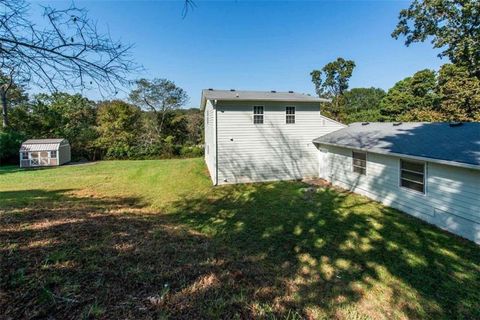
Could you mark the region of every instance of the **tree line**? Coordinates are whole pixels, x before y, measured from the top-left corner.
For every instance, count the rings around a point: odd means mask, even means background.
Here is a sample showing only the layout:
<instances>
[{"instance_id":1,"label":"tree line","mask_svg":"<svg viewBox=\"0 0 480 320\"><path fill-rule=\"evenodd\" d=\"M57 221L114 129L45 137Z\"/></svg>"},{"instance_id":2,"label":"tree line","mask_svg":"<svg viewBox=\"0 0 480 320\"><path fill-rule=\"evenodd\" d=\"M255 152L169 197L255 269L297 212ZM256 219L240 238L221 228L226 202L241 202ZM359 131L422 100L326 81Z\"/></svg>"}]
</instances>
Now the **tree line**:
<instances>
[{"instance_id":1,"label":"tree line","mask_svg":"<svg viewBox=\"0 0 480 320\"><path fill-rule=\"evenodd\" d=\"M128 100L109 100L95 102L79 94L71 94L59 92L50 94L37 94L30 98L22 87L15 86L9 90L10 111L8 117L9 127L0 132L0 159L4 162L17 162L19 145L27 138L67 138L72 146L72 156L73 160L128 159L143 159L202 156L203 115L198 108L185 109L179 108L189 101L185 91L167 79L141 80L136 81L136 87L130 94Z\"/></svg>"},{"instance_id":2,"label":"tree line","mask_svg":"<svg viewBox=\"0 0 480 320\"><path fill-rule=\"evenodd\" d=\"M474 0L448 1L450 0L426 1L414 0L409 7L400 12L398 23L391 36L396 39L404 36L406 45L430 40L434 48L441 49L439 56L448 58L451 62L445 64L437 71L427 69L421 70L397 83L386 92L378 88L357 88L348 90L348 83L356 66L354 61L340 58L327 64L319 70L313 70L310 75L318 95L333 100L324 109L324 114L342 122L369 121L480 121L480 1Z\"/></svg>"}]
</instances>

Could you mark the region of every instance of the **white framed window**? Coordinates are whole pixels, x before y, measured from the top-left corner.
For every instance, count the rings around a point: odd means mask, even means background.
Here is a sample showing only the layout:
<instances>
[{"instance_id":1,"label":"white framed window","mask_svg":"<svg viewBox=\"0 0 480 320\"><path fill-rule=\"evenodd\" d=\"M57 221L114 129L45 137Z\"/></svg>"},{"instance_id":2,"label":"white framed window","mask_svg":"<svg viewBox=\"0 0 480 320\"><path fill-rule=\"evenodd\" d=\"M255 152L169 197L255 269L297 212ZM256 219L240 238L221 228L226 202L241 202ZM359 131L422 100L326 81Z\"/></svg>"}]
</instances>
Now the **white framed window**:
<instances>
[{"instance_id":1,"label":"white framed window","mask_svg":"<svg viewBox=\"0 0 480 320\"><path fill-rule=\"evenodd\" d=\"M29 158L28 152L21 152L21 159L24 160L28 160Z\"/></svg>"},{"instance_id":2,"label":"white framed window","mask_svg":"<svg viewBox=\"0 0 480 320\"><path fill-rule=\"evenodd\" d=\"M420 193L425 194L425 163L416 161L406 160L400 159L400 186Z\"/></svg>"},{"instance_id":3,"label":"white framed window","mask_svg":"<svg viewBox=\"0 0 480 320\"><path fill-rule=\"evenodd\" d=\"M57 158L57 151L50 151L50 158Z\"/></svg>"},{"instance_id":4,"label":"white framed window","mask_svg":"<svg viewBox=\"0 0 480 320\"><path fill-rule=\"evenodd\" d=\"M295 107L293 106L287 106L286 109L286 124L295 124Z\"/></svg>"},{"instance_id":5,"label":"white framed window","mask_svg":"<svg viewBox=\"0 0 480 320\"><path fill-rule=\"evenodd\" d=\"M367 157L366 152L362 152L352 151L352 171L362 175L366 175L367 166Z\"/></svg>"},{"instance_id":6,"label":"white framed window","mask_svg":"<svg viewBox=\"0 0 480 320\"><path fill-rule=\"evenodd\" d=\"M253 123L256 124L263 124L264 122L264 106L254 106L253 109Z\"/></svg>"}]
</instances>

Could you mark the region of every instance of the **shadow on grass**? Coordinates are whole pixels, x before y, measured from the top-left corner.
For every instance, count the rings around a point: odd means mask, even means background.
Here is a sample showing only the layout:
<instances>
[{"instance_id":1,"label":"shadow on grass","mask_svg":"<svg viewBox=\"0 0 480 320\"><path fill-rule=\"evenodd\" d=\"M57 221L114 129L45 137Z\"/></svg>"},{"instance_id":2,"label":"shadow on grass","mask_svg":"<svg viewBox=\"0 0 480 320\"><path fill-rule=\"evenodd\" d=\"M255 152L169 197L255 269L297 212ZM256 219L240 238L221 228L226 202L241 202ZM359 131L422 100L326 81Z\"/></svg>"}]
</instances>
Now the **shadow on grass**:
<instances>
[{"instance_id":1,"label":"shadow on grass","mask_svg":"<svg viewBox=\"0 0 480 320\"><path fill-rule=\"evenodd\" d=\"M24 318L53 316L60 318L104 317L111 318L284 318L325 317L348 318L367 316L374 318L476 318L480 317L478 305L480 251L474 244L449 235L417 220L381 206L365 198L327 189L314 193L305 192L305 185L298 183L273 183L217 188L208 196L179 199L166 214L155 212L136 198L100 198L83 195L75 190L0 192L0 199L10 201L0 203L0 275L0 313L7 317Z\"/></svg>"}]
</instances>

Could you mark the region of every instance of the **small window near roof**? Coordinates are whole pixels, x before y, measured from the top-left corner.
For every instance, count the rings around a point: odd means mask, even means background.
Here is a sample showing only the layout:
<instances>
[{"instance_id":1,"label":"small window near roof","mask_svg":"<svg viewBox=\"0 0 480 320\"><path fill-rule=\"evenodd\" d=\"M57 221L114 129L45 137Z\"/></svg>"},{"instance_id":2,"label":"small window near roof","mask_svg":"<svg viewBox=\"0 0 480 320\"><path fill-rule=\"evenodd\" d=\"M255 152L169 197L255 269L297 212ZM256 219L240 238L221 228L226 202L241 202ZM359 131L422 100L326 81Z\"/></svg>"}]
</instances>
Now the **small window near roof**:
<instances>
[{"instance_id":1,"label":"small window near roof","mask_svg":"<svg viewBox=\"0 0 480 320\"><path fill-rule=\"evenodd\" d=\"M287 106L286 109L286 124L295 124L295 107L289 106Z\"/></svg>"},{"instance_id":2,"label":"small window near roof","mask_svg":"<svg viewBox=\"0 0 480 320\"><path fill-rule=\"evenodd\" d=\"M404 160L400 160L400 183L401 187L407 188L418 192L425 193L425 164L421 162L410 161Z\"/></svg>"},{"instance_id":3,"label":"small window near roof","mask_svg":"<svg viewBox=\"0 0 480 320\"><path fill-rule=\"evenodd\" d=\"M50 158L56 158L57 156L57 151L50 151Z\"/></svg>"},{"instance_id":4,"label":"small window near roof","mask_svg":"<svg viewBox=\"0 0 480 320\"><path fill-rule=\"evenodd\" d=\"M28 152L22 152L21 155L22 160L28 160Z\"/></svg>"},{"instance_id":5,"label":"small window near roof","mask_svg":"<svg viewBox=\"0 0 480 320\"><path fill-rule=\"evenodd\" d=\"M253 109L254 114L253 117L253 123L256 124L263 124L264 122L264 107L262 106L254 106Z\"/></svg>"},{"instance_id":6,"label":"small window near roof","mask_svg":"<svg viewBox=\"0 0 480 320\"><path fill-rule=\"evenodd\" d=\"M364 152L359 152L353 151L352 154L352 169L353 171L362 175L366 175L366 153Z\"/></svg>"}]
</instances>

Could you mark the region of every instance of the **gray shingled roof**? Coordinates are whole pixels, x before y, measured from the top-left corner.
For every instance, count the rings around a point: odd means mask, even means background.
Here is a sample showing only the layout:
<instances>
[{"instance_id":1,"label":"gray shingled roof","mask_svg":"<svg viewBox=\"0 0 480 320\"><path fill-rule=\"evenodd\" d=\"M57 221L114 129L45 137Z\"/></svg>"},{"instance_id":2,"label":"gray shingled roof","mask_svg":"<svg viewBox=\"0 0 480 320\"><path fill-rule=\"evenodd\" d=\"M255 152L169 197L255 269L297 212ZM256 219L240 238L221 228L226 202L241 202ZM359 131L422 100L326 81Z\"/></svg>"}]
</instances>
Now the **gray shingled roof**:
<instances>
[{"instance_id":1,"label":"gray shingled roof","mask_svg":"<svg viewBox=\"0 0 480 320\"><path fill-rule=\"evenodd\" d=\"M288 92L255 91L231 90L222 90L204 89L202 91L201 108L204 108L207 100L211 100L232 101L236 100L249 101L278 101L301 102L328 102L331 100L315 97L304 93Z\"/></svg>"},{"instance_id":2,"label":"gray shingled roof","mask_svg":"<svg viewBox=\"0 0 480 320\"><path fill-rule=\"evenodd\" d=\"M318 144L333 145L364 150L375 153L397 154L415 157L427 158L450 164L465 164L469 166L480 166L480 122L464 123L458 126L452 126L448 123L395 123L370 123L365 125L361 123L354 123L345 128L333 132L313 140L313 142Z\"/></svg>"}]
</instances>

